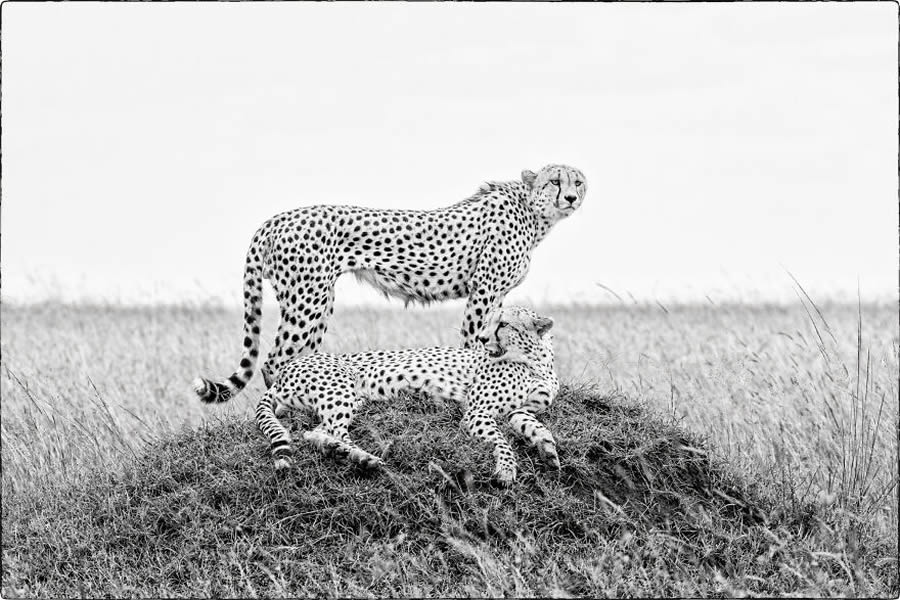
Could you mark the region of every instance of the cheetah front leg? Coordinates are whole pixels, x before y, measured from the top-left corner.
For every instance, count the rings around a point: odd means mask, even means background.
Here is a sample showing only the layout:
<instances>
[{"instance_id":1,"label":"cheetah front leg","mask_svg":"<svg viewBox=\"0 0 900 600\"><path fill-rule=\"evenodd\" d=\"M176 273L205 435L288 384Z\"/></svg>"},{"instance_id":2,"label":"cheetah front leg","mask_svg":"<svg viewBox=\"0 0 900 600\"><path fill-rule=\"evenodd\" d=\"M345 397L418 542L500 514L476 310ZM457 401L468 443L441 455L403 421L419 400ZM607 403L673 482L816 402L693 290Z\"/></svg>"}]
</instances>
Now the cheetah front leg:
<instances>
[{"instance_id":1,"label":"cheetah front leg","mask_svg":"<svg viewBox=\"0 0 900 600\"><path fill-rule=\"evenodd\" d=\"M561 468L557 452L555 439L545 425L539 421L534 415L523 409L517 409L509 413L509 421L513 431L516 435L537 448L542 457L547 460L557 469Z\"/></svg>"},{"instance_id":2,"label":"cheetah front leg","mask_svg":"<svg viewBox=\"0 0 900 600\"><path fill-rule=\"evenodd\" d=\"M464 348L477 347L476 337L481 333L488 315L501 306L507 294L523 280L529 265L528 244L524 238L498 224L482 251L475 269L468 283L469 294L461 329Z\"/></svg>"},{"instance_id":3,"label":"cheetah front leg","mask_svg":"<svg viewBox=\"0 0 900 600\"><path fill-rule=\"evenodd\" d=\"M504 251L489 245L483 252L478 264L468 284L470 290L461 328L464 348L476 347L476 337L481 333L488 315L501 305L507 293L515 286L515 282L519 277L515 269L511 269L509 259L505 257Z\"/></svg>"},{"instance_id":4,"label":"cheetah front leg","mask_svg":"<svg viewBox=\"0 0 900 600\"><path fill-rule=\"evenodd\" d=\"M496 422L494 415L485 409L471 408L464 413L461 425L464 431L470 435L486 443L493 445L493 452L496 461L496 465L493 475L500 484L509 486L516 478L516 463L512 447L502 434Z\"/></svg>"},{"instance_id":5,"label":"cheetah front leg","mask_svg":"<svg viewBox=\"0 0 900 600\"><path fill-rule=\"evenodd\" d=\"M502 303L503 296L498 297L483 287L474 291L468 299L464 314L461 332L464 348L471 348L476 347L476 337L483 329L487 315Z\"/></svg>"}]
</instances>

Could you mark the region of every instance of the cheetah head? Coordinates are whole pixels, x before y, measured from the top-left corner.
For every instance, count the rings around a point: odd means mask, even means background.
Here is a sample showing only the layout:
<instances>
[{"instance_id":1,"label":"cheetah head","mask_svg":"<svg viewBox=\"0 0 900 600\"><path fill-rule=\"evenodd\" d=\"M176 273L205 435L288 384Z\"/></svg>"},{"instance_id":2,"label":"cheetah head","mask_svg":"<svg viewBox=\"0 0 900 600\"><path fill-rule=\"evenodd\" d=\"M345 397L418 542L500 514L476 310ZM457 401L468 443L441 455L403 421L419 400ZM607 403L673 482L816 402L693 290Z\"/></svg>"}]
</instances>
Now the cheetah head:
<instances>
[{"instance_id":1,"label":"cheetah head","mask_svg":"<svg viewBox=\"0 0 900 600\"><path fill-rule=\"evenodd\" d=\"M542 316L527 308L516 306L507 306L494 310L488 317L481 334L477 338L484 346L486 353L492 358L513 361L525 361L525 355L530 353L537 345L542 343L542 338L549 338L548 331L553 327L553 320L548 317Z\"/></svg>"},{"instance_id":2,"label":"cheetah head","mask_svg":"<svg viewBox=\"0 0 900 600\"><path fill-rule=\"evenodd\" d=\"M572 214L582 204L586 191L586 180L582 172L575 168L563 165L548 165L536 173L526 169L522 173L522 179L529 189L529 205L537 216L555 222Z\"/></svg>"}]
</instances>

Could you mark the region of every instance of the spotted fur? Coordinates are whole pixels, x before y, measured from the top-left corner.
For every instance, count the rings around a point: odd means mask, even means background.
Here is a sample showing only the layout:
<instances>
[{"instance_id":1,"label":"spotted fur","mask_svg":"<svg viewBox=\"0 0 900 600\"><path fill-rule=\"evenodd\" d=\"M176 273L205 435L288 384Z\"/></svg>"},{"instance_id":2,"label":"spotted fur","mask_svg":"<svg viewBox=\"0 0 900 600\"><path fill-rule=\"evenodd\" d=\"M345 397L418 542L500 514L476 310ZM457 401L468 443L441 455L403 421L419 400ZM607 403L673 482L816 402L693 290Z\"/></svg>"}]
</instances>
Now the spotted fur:
<instances>
[{"instance_id":1,"label":"spotted fur","mask_svg":"<svg viewBox=\"0 0 900 600\"><path fill-rule=\"evenodd\" d=\"M240 391L251 380L258 360L263 278L270 280L282 313L275 341L262 368L266 388L270 387L284 362L314 352L320 345L333 309L335 280L342 274L350 271L388 296L402 299L406 303L468 298L461 329L464 347L472 346L475 335L481 330L485 316L501 305L507 293L525 278L534 248L558 221L568 216L582 204L587 186L581 170L561 165L550 165L537 172L523 171L521 181L484 183L472 197L448 207L432 210L389 210L342 206L310 206L282 213L266 221L254 235L245 260L243 350L239 368L223 381L196 378L194 389L203 402L224 402Z\"/></svg>"}]
</instances>

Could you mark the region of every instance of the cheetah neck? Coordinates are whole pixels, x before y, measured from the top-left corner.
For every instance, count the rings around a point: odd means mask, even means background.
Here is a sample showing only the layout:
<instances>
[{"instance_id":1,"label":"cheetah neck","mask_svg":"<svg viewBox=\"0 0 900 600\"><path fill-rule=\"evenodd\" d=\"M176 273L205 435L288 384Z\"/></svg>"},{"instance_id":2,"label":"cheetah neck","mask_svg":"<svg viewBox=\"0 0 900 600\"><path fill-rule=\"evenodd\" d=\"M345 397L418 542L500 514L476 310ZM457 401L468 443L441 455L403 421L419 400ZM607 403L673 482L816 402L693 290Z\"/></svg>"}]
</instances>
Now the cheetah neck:
<instances>
[{"instance_id":1,"label":"cheetah neck","mask_svg":"<svg viewBox=\"0 0 900 600\"><path fill-rule=\"evenodd\" d=\"M535 248L543 239L558 220L557 218L550 218L537 213L533 210L529 201L529 189L522 181L510 181L508 182L485 182L474 195L467 199L452 206L451 209L466 209L471 203L490 198L492 194L510 201L521 210L525 219L530 221L534 234L531 245L531 249Z\"/></svg>"},{"instance_id":2,"label":"cheetah neck","mask_svg":"<svg viewBox=\"0 0 900 600\"><path fill-rule=\"evenodd\" d=\"M558 222L558 218L551 218L536 212L532 209L529 202L527 190L523 189L519 191L518 200L527 213L533 218L534 238L532 244L532 248L536 247L546 236L554 225Z\"/></svg>"},{"instance_id":3,"label":"cheetah neck","mask_svg":"<svg viewBox=\"0 0 900 600\"><path fill-rule=\"evenodd\" d=\"M544 239L552 227L556 224L557 220L547 218L541 215L535 215L535 235L534 244L535 246Z\"/></svg>"}]
</instances>

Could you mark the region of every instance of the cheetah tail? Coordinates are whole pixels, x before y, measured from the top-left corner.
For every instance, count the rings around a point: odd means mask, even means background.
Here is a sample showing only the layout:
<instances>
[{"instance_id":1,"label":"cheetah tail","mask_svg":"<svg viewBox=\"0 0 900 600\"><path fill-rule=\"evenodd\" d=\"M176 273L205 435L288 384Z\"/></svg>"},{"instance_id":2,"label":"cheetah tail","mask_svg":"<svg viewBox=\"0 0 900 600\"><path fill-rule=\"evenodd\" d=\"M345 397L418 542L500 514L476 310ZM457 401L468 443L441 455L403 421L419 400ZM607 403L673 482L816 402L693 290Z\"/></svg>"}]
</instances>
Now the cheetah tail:
<instances>
[{"instance_id":1,"label":"cheetah tail","mask_svg":"<svg viewBox=\"0 0 900 600\"><path fill-rule=\"evenodd\" d=\"M244 305L243 348L239 368L224 381L214 381L203 378L197 378L192 383L195 392L203 403L220 403L228 401L239 393L253 377L259 353L259 341L262 300L263 259L260 241L260 232L257 232L248 252L244 278Z\"/></svg>"}]
</instances>

